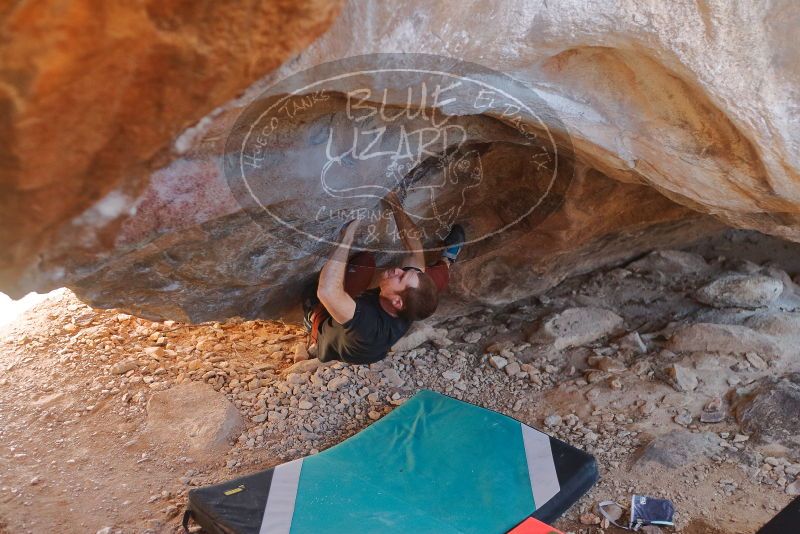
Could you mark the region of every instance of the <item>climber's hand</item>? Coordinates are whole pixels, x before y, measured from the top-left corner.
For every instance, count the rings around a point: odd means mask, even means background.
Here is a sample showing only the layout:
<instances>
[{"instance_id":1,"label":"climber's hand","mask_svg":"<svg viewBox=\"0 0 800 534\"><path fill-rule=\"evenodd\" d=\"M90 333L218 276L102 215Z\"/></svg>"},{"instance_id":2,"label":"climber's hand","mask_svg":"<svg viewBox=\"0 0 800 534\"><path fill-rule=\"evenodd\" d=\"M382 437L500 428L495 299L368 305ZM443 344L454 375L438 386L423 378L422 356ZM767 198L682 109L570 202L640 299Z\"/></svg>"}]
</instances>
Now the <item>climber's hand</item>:
<instances>
[{"instance_id":1,"label":"climber's hand","mask_svg":"<svg viewBox=\"0 0 800 534\"><path fill-rule=\"evenodd\" d=\"M356 219L351 220L346 222L341 228L339 234L339 239L341 243L346 244L352 244L355 235L360 225L360 221Z\"/></svg>"},{"instance_id":2,"label":"climber's hand","mask_svg":"<svg viewBox=\"0 0 800 534\"><path fill-rule=\"evenodd\" d=\"M402 210L402 203L399 197L395 191L391 191L386 194L383 200L388 207L393 211L400 209Z\"/></svg>"}]
</instances>

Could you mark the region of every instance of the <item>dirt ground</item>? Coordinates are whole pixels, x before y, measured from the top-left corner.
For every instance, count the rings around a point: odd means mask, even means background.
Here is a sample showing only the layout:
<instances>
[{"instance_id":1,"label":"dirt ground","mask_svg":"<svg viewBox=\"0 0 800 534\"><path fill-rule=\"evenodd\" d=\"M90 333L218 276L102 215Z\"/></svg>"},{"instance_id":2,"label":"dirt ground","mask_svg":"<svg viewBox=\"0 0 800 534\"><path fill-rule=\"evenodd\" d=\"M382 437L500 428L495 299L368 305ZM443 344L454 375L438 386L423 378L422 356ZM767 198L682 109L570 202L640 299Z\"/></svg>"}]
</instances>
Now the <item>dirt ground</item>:
<instances>
[{"instance_id":1,"label":"dirt ground","mask_svg":"<svg viewBox=\"0 0 800 534\"><path fill-rule=\"evenodd\" d=\"M676 530L688 534L750 534L790 502L800 467L800 450L745 432L732 410L736 400L766 379L800 369L796 340L771 336L777 354L763 354L722 344L699 351L680 344L681 328L691 324L740 325L759 314L793 321L799 316L793 279L800 267L800 248L752 233L731 232L693 247L701 256L655 256L566 280L547 294L500 309L486 309L434 323L384 361L368 367L308 364L303 352L304 334L299 325L270 321L232 321L199 325L147 321L113 310L96 310L85 305L63 289L0 331L0 533L87 532L93 533L178 532L188 489L239 476L328 448L362 429L425 387L507 414L595 454L602 480L555 525L567 533L623 532L596 524L595 503L609 499L625 505L633 494L670 498L677 508ZM169 432L147 412L150 398L194 382L208 384L232 403L245 426L220 447L177 426ZM721 307L698 301L696 290L728 273L767 276L783 282L781 298L759 307ZM562 348L542 327L549 317L569 309L592 307L614 311L624 321L594 339ZM673 365L690 370L680 381L664 369ZM719 422L703 422L700 416L720 412ZM734 340L738 347L752 342L752 338ZM669 435L679 441L661 443Z\"/></svg>"}]
</instances>

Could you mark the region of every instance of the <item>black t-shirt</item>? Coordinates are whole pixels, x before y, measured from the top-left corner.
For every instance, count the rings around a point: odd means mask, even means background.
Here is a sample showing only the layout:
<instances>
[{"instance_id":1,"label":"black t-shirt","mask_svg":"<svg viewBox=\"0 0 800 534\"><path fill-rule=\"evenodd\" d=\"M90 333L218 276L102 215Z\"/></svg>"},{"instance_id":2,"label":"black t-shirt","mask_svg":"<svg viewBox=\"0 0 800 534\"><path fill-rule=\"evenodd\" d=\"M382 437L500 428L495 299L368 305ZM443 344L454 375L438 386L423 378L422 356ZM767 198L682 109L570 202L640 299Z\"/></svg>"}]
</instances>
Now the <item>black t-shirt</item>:
<instances>
[{"instance_id":1,"label":"black t-shirt","mask_svg":"<svg viewBox=\"0 0 800 534\"><path fill-rule=\"evenodd\" d=\"M376 362L386 357L388 351L409 329L410 323L403 319L389 315L380 305L378 289L365 292L355 299L356 306L353 318L343 324L339 324L330 317L320 323L318 338L318 352L320 361L339 360L350 363L365 364Z\"/></svg>"}]
</instances>

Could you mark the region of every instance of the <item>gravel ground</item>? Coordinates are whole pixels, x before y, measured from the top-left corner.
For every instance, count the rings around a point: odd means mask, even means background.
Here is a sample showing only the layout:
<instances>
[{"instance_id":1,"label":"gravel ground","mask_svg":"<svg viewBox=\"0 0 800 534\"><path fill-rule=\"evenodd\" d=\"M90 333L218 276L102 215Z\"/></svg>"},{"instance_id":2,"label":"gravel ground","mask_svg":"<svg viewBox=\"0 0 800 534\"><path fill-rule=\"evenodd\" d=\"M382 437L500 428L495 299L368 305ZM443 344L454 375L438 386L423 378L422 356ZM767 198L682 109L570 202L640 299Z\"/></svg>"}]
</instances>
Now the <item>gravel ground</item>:
<instances>
[{"instance_id":1,"label":"gravel ground","mask_svg":"<svg viewBox=\"0 0 800 534\"><path fill-rule=\"evenodd\" d=\"M385 361L369 366L321 363L307 354L304 333L298 326L271 321L240 321L196 325L149 321L112 310L95 310L64 289L3 330L0 342L0 532L176 532L189 488L210 484L323 450L364 429L424 387L507 414L596 455L603 480L555 525L569 533L618 532L595 516L595 503L609 499L625 504L633 493L671 498L678 508L677 531L689 533L751 534L800 491L800 448L792 441L795 413L789 405L768 426L787 429L781 436L742 420L739 411L771 401L754 393L766 381L800 370L799 344L791 332L800 322L798 287L779 265L717 255L736 235L700 249L708 261L695 253L659 251L630 264L570 278L544 295L500 309L489 309L418 326ZM170 414L171 420L158 420L149 402L169 402L177 385L205 383L223 402ZM184 425L214 411L205 428Z\"/></svg>"}]
</instances>

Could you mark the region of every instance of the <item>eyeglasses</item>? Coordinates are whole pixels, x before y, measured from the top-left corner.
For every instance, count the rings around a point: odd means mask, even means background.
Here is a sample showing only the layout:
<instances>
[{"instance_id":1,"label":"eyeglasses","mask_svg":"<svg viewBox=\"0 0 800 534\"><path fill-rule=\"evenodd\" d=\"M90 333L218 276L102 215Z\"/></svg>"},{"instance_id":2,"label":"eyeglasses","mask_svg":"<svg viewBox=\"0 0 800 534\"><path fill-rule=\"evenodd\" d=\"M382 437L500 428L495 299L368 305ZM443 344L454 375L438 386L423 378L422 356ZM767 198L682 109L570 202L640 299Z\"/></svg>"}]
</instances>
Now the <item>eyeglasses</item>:
<instances>
[{"instance_id":1,"label":"eyeglasses","mask_svg":"<svg viewBox=\"0 0 800 534\"><path fill-rule=\"evenodd\" d=\"M405 271L409 271L412 270L417 272L421 274L423 274L423 272L421 269L411 266L406 266L401 268L401 270Z\"/></svg>"}]
</instances>

